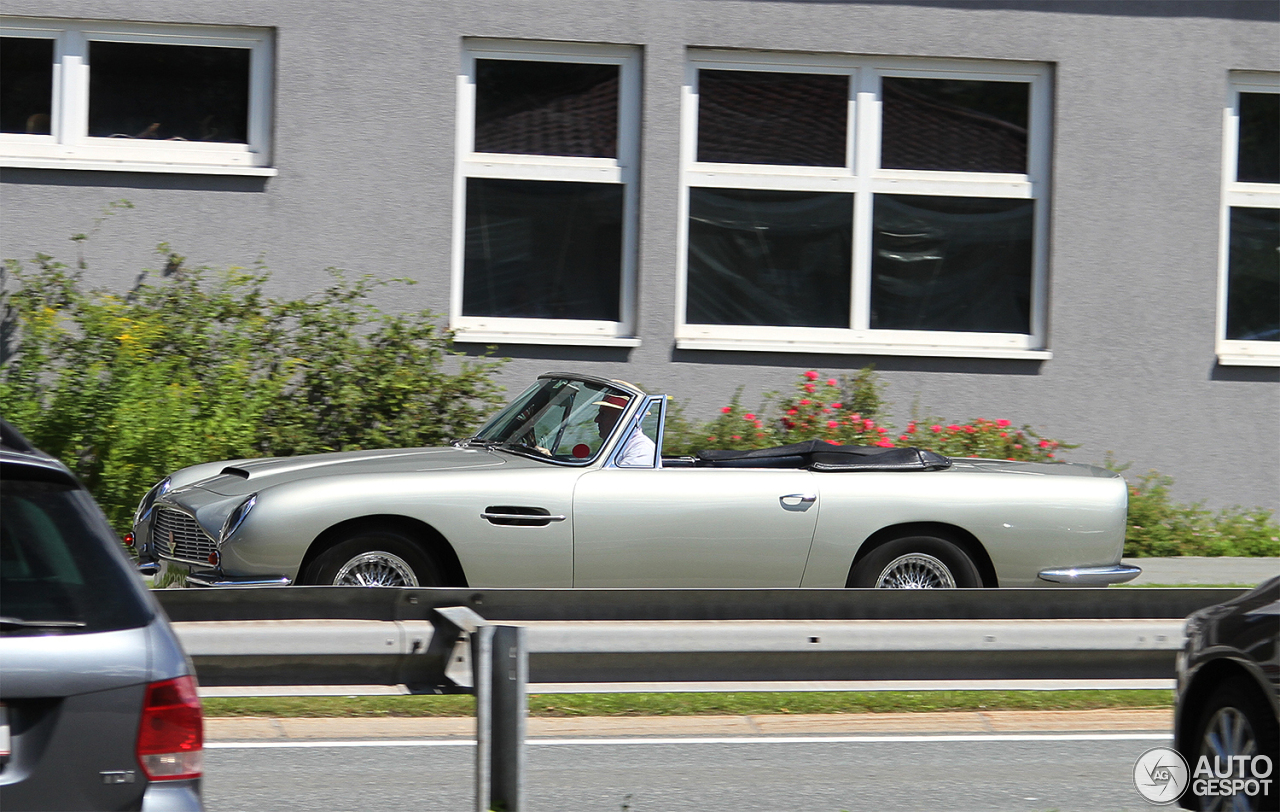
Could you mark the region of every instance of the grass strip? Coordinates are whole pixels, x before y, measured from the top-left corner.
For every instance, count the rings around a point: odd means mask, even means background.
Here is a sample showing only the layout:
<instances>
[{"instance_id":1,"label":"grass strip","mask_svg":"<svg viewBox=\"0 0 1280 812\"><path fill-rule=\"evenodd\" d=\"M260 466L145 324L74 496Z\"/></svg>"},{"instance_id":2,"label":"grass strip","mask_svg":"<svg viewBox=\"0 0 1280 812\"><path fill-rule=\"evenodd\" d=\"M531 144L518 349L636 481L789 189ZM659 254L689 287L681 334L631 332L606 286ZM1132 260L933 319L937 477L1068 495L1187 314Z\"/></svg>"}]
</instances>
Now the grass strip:
<instances>
[{"instance_id":1,"label":"grass strip","mask_svg":"<svg viewBox=\"0 0 1280 812\"><path fill-rule=\"evenodd\" d=\"M587 694L534 694L529 696L529 714L542 717L664 716L919 712L958 710L1071 710L1121 708L1171 708L1174 694L1169 690L1075 690L1071 691L947 691L663 693ZM206 717L452 717L474 715L474 697L467 695L422 695L418 696L210 698L202 700Z\"/></svg>"}]
</instances>

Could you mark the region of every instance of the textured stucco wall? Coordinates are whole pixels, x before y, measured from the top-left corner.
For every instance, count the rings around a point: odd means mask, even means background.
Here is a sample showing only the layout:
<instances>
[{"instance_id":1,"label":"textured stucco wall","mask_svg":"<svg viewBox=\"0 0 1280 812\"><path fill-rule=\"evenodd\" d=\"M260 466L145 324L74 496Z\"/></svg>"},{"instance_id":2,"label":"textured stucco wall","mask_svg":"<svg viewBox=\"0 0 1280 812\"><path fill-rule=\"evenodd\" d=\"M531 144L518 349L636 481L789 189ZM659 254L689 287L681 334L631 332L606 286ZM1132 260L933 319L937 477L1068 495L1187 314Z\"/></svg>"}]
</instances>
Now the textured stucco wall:
<instances>
[{"instance_id":1,"label":"textured stucco wall","mask_svg":"<svg viewBox=\"0 0 1280 812\"><path fill-rule=\"evenodd\" d=\"M1276 2L739 2L732 0L669 0L569 3L562 0L471 0L465 3L326 2L229 0L198 6L174 0L6 0L5 14L265 26L277 28L274 179L10 169L0 174L0 257L27 258L39 250L74 257L68 235L89 230L104 205L123 197L137 208L104 220L85 249L95 282L125 286L143 266L157 267L151 247L166 240L196 263L243 265L264 258L281 292L302 293L322 285L326 266L420 280L383 304L447 312L455 132L455 81L463 36L635 44L644 48L638 330L643 345L635 349L504 345L498 354L512 356L503 381L515 390L536 372L566 367L630 379L688 401L690 416L707 418L742 384L749 404L763 391L788 389L800 369L844 372L874 361L887 384L899 426L913 405L948 418L1005 417L1081 445L1068 459L1098 462L1106 454L1175 476L1180 498L1275 507L1280 500L1280 372L1273 368L1219 367L1213 354L1223 106L1229 69L1280 70ZM1043 362L676 350L674 344L677 233L679 92L688 46L1039 61L1053 64L1055 73L1049 311L1051 360Z\"/></svg>"}]
</instances>

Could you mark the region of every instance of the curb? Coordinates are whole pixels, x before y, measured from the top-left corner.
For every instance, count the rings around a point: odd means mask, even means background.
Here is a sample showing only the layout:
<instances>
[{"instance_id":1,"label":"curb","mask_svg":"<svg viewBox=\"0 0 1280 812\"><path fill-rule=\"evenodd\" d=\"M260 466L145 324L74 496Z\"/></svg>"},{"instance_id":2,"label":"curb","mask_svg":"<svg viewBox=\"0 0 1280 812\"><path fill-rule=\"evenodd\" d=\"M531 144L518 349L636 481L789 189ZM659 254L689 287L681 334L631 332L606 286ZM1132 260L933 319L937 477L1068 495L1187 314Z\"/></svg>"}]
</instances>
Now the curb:
<instances>
[{"instance_id":1,"label":"curb","mask_svg":"<svg viewBox=\"0 0 1280 812\"><path fill-rule=\"evenodd\" d=\"M938 712L786 715L643 717L528 717L527 737L534 738L613 736L737 736L880 733L989 733L1136 731L1168 732L1172 729L1173 709L1104 709L1061 711L946 711ZM268 718L264 717L213 717L205 719L205 741L420 738L475 739L474 717Z\"/></svg>"}]
</instances>

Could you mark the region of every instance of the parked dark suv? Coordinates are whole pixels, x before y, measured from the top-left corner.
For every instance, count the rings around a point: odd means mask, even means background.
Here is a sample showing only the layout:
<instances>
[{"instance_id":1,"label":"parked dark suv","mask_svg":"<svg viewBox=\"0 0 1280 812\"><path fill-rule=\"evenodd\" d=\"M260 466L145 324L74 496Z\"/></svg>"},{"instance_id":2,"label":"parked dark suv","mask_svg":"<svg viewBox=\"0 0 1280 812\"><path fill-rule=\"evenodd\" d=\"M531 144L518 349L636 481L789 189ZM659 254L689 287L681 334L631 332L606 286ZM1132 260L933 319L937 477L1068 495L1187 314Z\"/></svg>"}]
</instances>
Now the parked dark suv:
<instances>
[{"instance_id":1,"label":"parked dark suv","mask_svg":"<svg viewBox=\"0 0 1280 812\"><path fill-rule=\"evenodd\" d=\"M167 621L92 498L63 464L35 450L5 423L0 438L0 810L25 810L133 810L187 812L201 810L202 714L191 667Z\"/></svg>"}]
</instances>

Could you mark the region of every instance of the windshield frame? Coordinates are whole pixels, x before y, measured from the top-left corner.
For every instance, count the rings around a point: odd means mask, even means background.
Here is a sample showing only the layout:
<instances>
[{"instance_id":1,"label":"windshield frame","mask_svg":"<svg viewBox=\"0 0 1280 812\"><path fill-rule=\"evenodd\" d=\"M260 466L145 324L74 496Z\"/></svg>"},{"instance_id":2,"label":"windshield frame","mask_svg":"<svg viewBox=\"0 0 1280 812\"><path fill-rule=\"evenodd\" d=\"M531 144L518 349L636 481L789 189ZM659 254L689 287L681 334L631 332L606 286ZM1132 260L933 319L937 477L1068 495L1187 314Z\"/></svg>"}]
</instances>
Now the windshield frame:
<instances>
[{"instance_id":1,"label":"windshield frame","mask_svg":"<svg viewBox=\"0 0 1280 812\"><path fill-rule=\"evenodd\" d=\"M648 397L638 387L621 381L586 375L546 373L487 422L471 437L459 443L465 447L479 446L557 465L583 468L610 459L618 439L631 424L637 408ZM624 397L627 402L613 428L586 457L578 458L562 452L566 432L581 432L600 410L599 401L606 396ZM553 437L550 448L544 447L534 437L532 444L525 440L541 426L547 430L545 437ZM550 424L544 422L549 416L554 422ZM557 417L555 409L562 409Z\"/></svg>"}]
</instances>

